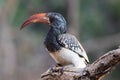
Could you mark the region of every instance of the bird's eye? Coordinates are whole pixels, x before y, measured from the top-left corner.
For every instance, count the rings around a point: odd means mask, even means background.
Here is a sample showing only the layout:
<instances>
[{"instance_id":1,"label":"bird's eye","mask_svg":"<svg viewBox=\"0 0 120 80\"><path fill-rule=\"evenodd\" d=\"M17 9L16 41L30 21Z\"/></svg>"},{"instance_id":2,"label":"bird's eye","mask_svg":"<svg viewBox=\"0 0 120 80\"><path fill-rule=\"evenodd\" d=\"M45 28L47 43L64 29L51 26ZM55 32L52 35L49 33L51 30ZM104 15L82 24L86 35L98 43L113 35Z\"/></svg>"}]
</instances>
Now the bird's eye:
<instances>
[{"instance_id":1,"label":"bird's eye","mask_svg":"<svg viewBox=\"0 0 120 80\"><path fill-rule=\"evenodd\" d=\"M50 17L50 21L51 23L55 21L55 18L54 17Z\"/></svg>"}]
</instances>

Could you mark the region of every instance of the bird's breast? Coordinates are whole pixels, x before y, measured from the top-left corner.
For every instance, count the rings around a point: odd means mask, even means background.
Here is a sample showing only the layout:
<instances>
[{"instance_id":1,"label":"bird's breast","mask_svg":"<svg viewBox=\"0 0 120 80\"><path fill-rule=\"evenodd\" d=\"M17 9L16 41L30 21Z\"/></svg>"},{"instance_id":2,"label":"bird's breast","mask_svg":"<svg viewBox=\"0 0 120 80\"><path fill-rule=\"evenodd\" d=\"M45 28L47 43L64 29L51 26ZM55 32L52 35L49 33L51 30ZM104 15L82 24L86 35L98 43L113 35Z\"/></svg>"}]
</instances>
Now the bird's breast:
<instances>
[{"instance_id":1,"label":"bird's breast","mask_svg":"<svg viewBox=\"0 0 120 80\"><path fill-rule=\"evenodd\" d=\"M79 64L81 60L82 59L78 56L79 55L74 52L66 48L61 48L61 50L54 52L50 52L50 54L55 61L60 64L63 65L74 64L72 65L76 64Z\"/></svg>"},{"instance_id":2,"label":"bird's breast","mask_svg":"<svg viewBox=\"0 0 120 80\"><path fill-rule=\"evenodd\" d=\"M50 54L54 60L58 63L62 65L67 65L72 63L70 57L70 53L68 52L63 48L61 48L61 49L55 52L50 52Z\"/></svg>"}]
</instances>

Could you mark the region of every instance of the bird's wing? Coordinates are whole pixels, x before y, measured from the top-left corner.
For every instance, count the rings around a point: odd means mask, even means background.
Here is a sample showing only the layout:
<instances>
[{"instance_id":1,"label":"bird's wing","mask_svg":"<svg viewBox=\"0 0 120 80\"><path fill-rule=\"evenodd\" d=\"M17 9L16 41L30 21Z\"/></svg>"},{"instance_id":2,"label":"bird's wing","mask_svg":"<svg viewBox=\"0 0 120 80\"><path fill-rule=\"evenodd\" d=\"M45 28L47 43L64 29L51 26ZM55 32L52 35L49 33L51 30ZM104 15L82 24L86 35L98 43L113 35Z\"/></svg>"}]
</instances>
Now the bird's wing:
<instances>
[{"instance_id":1,"label":"bird's wing","mask_svg":"<svg viewBox=\"0 0 120 80\"><path fill-rule=\"evenodd\" d=\"M59 35L57 39L59 44L63 47L64 47L76 53L81 57L85 58L86 61L89 62L89 60L85 51L79 42L76 37L70 34L61 34L63 35Z\"/></svg>"}]
</instances>

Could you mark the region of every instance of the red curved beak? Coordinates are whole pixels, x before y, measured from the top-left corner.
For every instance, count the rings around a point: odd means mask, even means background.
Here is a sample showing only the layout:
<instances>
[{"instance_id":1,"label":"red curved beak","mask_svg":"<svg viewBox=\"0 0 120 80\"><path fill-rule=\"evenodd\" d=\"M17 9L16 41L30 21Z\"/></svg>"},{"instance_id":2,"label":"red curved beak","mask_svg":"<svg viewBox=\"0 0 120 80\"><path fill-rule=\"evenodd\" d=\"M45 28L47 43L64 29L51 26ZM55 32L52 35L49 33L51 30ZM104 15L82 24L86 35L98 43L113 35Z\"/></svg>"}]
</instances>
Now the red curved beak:
<instances>
[{"instance_id":1,"label":"red curved beak","mask_svg":"<svg viewBox=\"0 0 120 80\"><path fill-rule=\"evenodd\" d=\"M31 23L36 23L37 22L44 23L50 25L50 23L49 18L46 13L37 13L39 14L35 14L30 17L24 22L20 28L20 31L22 29Z\"/></svg>"}]
</instances>

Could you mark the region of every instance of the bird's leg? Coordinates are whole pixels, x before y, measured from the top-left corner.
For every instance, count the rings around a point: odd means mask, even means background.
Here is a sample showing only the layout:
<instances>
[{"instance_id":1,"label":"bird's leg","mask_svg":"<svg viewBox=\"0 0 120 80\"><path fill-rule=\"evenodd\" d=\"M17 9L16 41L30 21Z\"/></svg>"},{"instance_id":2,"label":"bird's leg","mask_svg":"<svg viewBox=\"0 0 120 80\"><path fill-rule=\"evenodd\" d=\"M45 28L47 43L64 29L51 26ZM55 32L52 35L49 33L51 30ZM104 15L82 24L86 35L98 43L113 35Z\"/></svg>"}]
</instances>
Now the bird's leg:
<instances>
[{"instance_id":1,"label":"bird's leg","mask_svg":"<svg viewBox=\"0 0 120 80\"><path fill-rule=\"evenodd\" d=\"M55 67L61 67L64 66L59 63L56 63Z\"/></svg>"},{"instance_id":2,"label":"bird's leg","mask_svg":"<svg viewBox=\"0 0 120 80\"><path fill-rule=\"evenodd\" d=\"M57 72L61 75L63 72L63 68L64 68L61 64L57 63L56 65L50 68L50 72L52 73L55 72L53 73Z\"/></svg>"}]
</instances>

